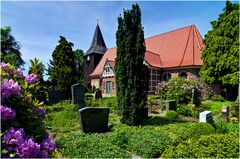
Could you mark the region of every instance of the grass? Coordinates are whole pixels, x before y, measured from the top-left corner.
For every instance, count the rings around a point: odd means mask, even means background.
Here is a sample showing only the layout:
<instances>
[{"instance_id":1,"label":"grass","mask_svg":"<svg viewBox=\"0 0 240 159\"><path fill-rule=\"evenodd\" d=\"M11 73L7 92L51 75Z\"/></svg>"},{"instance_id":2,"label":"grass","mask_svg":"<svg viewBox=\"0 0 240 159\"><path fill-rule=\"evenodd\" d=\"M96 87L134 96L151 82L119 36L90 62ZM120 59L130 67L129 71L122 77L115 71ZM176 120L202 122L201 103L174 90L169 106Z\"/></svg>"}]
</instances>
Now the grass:
<instances>
[{"instance_id":1,"label":"grass","mask_svg":"<svg viewBox=\"0 0 240 159\"><path fill-rule=\"evenodd\" d=\"M213 101L209 102L205 102L201 104L203 105L201 107L206 110L212 111L213 115L217 115L217 114L221 113L221 110L223 106L231 106L231 102L227 101L223 102L217 101Z\"/></svg>"},{"instance_id":2,"label":"grass","mask_svg":"<svg viewBox=\"0 0 240 159\"><path fill-rule=\"evenodd\" d=\"M51 131L52 132L58 134L65 133L73 131L79 131L80 129L80 124L79 117L77 112L78 108L78 105L63 103L64 104L60 105L64 107L64 110L55 112L48 113L46 118L45 119L46 124L47 122L48 127Z\"/></svg>"}]
</instances>

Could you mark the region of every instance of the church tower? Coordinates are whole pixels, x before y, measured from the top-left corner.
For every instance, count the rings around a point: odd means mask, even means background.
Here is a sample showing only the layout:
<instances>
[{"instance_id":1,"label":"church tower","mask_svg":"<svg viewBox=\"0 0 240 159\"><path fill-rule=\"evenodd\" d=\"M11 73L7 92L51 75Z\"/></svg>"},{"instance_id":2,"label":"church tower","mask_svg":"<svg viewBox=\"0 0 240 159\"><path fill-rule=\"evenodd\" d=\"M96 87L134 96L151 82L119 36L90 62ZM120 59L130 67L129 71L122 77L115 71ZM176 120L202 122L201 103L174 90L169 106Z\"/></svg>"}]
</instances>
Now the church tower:
<instances>
[{"instance_id":1,"label":"church tower","mask_svg":"<svg viewBox=\"0 0 240 159\"><path fill-rule=\"evenodd\" d=\"M100 61L107 49L99 26L98 23L97 24L92 41L90 48L87 51L84 56L84 82L85 86L90 87L91 85L91 79L89 75L92 73Z\"/></svg>"}]
</instances>

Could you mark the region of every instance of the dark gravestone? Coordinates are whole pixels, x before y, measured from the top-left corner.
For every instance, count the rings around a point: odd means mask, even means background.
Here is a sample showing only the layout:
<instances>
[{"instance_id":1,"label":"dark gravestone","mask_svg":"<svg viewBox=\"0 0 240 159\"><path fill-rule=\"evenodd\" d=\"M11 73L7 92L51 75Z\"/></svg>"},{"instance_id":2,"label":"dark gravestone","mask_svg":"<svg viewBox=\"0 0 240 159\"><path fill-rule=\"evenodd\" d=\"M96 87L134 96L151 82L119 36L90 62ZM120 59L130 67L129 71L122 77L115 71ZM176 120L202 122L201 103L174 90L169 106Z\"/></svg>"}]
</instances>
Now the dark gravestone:
<instances>
[{"instance_id":1,"label":"dark gravestone","mask_svg":"<svg viewBox=\"0 0 240 159\"><path fill-rule=\"evenodd\" d=\"M192 94L191 103L196 105L197 106L201 105L200 104L200 98L199 100L200 93L199 95L200 92L196 89L192 89Z\"/></svg>"},{"instance_id":2,"label":"dark gravestone","mask_svg":"<svg viewBox=\"0 0 240 159\"><path fill-rule=\"evenodd\" d=\"M84 102L85 92L85 87L78 84L75 84L71 86L72 99L72 103L75 104L79 104Z\"/></svg>"},{"instance_id":3,"label":"dark gravestone","mask_svg":"<svg viewBox=\"0 0 240 159\"><path fill-rule=\"evenodd\" d=\"M95 93L95 99L99 99L102 98L102 91L101 90L97 90Z\"/></svg>"},{"instance_id":4,"label":"dark gravestone","mask_svg":"<svg viewBox=\"0 0 240 159\"><path fill-rule=\"evenodd\" d=\"M48 92L48 96L49 102L50 104L58 102L62 100L65 100L66 99L65 94L65 92L61 90L49 90Z\"/></svg>"},{"instance_id":5,"label":"dark gravestone","mask_svg":"<svg viewBox=\"0 0 240 159\"><path fill-rule=\"evenodd\" d=\"M176 111L176 108L177 104L176 100L166 100L166 110L172 110Z\"/></svg>"},{"instance_id":6,"label":"dark gravestone","mask_svg":"<svg viewBox=\"0 0 240 159\"><path fill-rule=\"evenodd\" d=\"M85 133L106 132L108 129L108 124L109 112L109 108L100 108L86 107L78 110L80 116L80 120L81 130Z\"/></svg>"}]
</instances>

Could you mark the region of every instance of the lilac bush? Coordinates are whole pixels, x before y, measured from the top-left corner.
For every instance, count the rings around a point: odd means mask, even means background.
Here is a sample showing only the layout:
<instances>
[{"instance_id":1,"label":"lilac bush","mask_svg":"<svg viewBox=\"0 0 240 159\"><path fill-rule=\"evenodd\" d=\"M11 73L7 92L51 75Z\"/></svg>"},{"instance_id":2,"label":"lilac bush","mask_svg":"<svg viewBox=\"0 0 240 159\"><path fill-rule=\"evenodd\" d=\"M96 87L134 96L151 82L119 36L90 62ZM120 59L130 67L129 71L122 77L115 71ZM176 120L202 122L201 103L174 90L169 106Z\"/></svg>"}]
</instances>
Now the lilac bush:
<instances>
[{"instance_id":1,"label":"lilac bush","mask_svg":"<svg viewBox=\"0 0 240 159\"><path fill-rule=\"evenodd\" d=\"M45 131L46 127L43 120L46 114L45 110L38 107L42 104L35 100L31 100L34 89L38 86L39 80L37 76L33 74L27 75L26 78L23 78L23 74L21 70L17 69L13 66L2 62L0 63L1 73L1 107L0 105L1 113L1 130L2 134L1 143L1 156L4 157L31 158L44 158L53 157L52 154L55 149L55 143L49 136Z\"/></svg>"},{"instance_id":2,"label":"lilac bush","mask_svg":"<svg viewBox=\"0 0 240 159\"><path fill-rule=\"evenodd\" d=\"M33 74L30 74L26 75L26 82L29 84L34 84L39 81L39 77L38 79L37 75Z\"/></svg>"},{"instance_id":3,"label":"lilac bush","mask_svg":"<svg viewBox=\"0 0 240 159\"><path fill-rule=\"evenodd\" d=\"M55 150L56 146L55 142L51 139L49 138L47 139L45 139L41 144L41 149L46 151L47 152L51 153Z\"/></svg>"},{"instance_id":4,"label":"lilac bush","mask_svg":"<svg viewBox=\"0 0 240 159\"><path fill-rule=\"evenodd\" d=\"M16 117L16 113L15 110L12 109L6 106L2 105L0 105L1 113L1 119L6 120L10 120L15 118Z\"/></svg>"},{"instance_id":5,"label":"lilac bush","mask_svg":"<svg viewBox=\"0 0 240 159\"><path fill-rule=\"evenodd\" d=\"M29 139L24 141L21 145L17 147L16 151L17 157L26 158L30 158L39 157L40 153L40 145L34 142L35 141L31 138Z\"/></svg>"},{"instance_id":6,"label":"lilac bush","mask_svg":"<svg viewBox=\"0 0 240 159\"><path fill-rule=\"evenodd\" d=\"M11 79L9 80L6 78L4 78L1 83L1 92L2 98L9 98L13 96L19 96L21 95L20 91L21 93L21 88L19 84L17 83L19 82L15 82Z\"/></svg>"},{"instance_id":7,"label":"lilac bush","mask_svg":"<svg viewBox=\"0 0 240 159\"><path fill-rule=\"evenodd\" d=\"M38 108L34 110L36 111L36 113L40 114L43 118L46 114L46 111L44 109Z\"/></svg>"},{"instance_id":8,"label":"lilac bush","mask_svg":"<svg viewBox=\"0 0 240 159\"><path fill-rule=\"evenodd\" d=\"M16 148L22 144L24 142L25 138L25 133L23 129L24 128L16 129L12 127L7 131L7 132L2 139L4 148L9 151L11 152L16 150Z\"/></svg>"}]
</instances>

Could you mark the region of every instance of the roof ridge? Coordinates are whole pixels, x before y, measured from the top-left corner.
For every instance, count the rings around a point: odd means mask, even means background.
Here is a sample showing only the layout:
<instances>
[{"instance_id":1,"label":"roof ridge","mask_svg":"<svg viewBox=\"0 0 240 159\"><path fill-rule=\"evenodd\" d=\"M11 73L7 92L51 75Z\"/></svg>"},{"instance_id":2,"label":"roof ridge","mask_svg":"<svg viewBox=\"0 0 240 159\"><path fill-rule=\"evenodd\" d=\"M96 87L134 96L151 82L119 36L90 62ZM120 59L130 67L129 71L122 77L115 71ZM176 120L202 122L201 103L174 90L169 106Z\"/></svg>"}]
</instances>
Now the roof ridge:
<instances>
[{"instance_id":1,"label":"roof ridge","mask_svg":"<svg viewBox=\"0 0 240 159\"><path fill-rule=\"evenodd\" d=\"M192 27L191 25L189 32L189 33L186 44L184 50L183 56L180 62L179 67L181 65L184 59L186 53L187 47L189 42L192 29Z\"/></svg>"},{"instance_id":2,"label":"roof ridge","mask_svg":"<svg viewBox=\"0 0 240 159\"><path fill-rule=\"evenodd\" d=\"M190 25L180 28L166 32L152 36L145 38L145 40L148 39L152 38L165 34L173 32L184 29L189 27L196 26L193 24L191 25Z\"/></svg>"},{"instance_id":3,"label":"roof ridge","mask_svg":"<svg viewBox=\"0 0 240 159\"><path fill-rule=\"evenodd\" d=\"M144 51L147 52L158 55L160 54L147 50Z\"/></svg>"}]
</instances>

